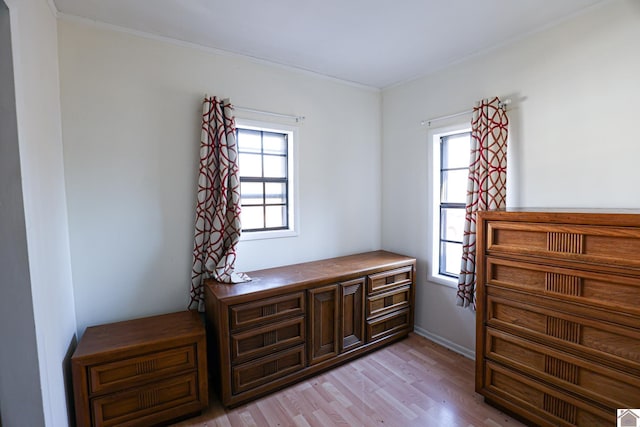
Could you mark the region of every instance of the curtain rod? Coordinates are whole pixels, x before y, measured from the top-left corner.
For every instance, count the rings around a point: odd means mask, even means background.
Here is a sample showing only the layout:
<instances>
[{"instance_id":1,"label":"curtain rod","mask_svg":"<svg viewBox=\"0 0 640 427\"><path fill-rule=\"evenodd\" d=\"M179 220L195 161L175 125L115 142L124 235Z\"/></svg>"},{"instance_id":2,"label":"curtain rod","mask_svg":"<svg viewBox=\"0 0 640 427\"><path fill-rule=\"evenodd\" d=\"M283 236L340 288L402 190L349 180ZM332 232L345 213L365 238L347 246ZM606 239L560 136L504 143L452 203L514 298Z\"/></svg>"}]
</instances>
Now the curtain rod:
<instances>
[{"instance_id":1,"label":"curtain rod","mask_svg":"<svg viewBox=\"0 0 640 427\"><path fill-rule=\"evenodd\" d=\"M302 122L305 118L304 116L285 114L256 109L244 107L233 105L233 109L235 110L266 115L284 118L293 119L297 122Z\"/></svg>"},{"instance_id":2,"label":"curtain rod","mask_svg":"<svg viewBox=\"0 0 640 427\"><path fill-rule=\"evenodd\" d=\"M473 109L468 110L461 112L452 114L421 121L421 125L424 126L424 125L431 126L432 122L440 121L461 116L466 115L473 113ZM501 108L505 108L511 103L511 99L507 99L503 101L500 101L499 105Z\"/></svg>"}]
</instances>

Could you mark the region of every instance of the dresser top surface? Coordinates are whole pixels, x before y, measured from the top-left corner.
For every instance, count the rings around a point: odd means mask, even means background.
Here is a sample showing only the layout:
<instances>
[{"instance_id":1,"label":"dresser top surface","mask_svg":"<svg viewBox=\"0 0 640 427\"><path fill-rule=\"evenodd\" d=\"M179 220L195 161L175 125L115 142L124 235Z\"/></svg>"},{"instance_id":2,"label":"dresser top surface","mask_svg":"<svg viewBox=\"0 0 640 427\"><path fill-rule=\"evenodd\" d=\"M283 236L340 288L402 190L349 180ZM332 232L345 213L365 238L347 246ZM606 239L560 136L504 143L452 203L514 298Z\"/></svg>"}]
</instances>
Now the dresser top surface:
<instances>
[{"instance_id":1,"label":"dresser top surface","mask_svg":"<svg viewBox=\"0 0 640 427\"><path fill-rule=\"evenodd\" d=\"M72 358L78 359L109 351L122 351L141 346L149 346L169 340L174 340L178 338L200 335L204 335L204 326L199 314L194 311L182 311L173 313L136 319L91 327L87 328L78 345Z\"/></svg>"},{"instance_id":2,"label":"dresser top surface","mask_svg":"<svg viewBox=\"0 0 640 427\"><path fill-rule=\"evenodd\" d=\"M416 259L385 251L375 251L364 253L327 259L247 272L247 275L253 280L244 283L232 284L219 283L213 280L206 281L207 288L220 300L273 290L281 290L288 287L293 291L296 286L303 286L307 284L338 281L357 276L361 276L414 264Z\"/></svg>"},{"instance_id":3,"label":"dresser top surface","mask_svg":"<svg viewBox=\"0 0 640 427\"><path fill-rule=\"evenodd\" d=\"M481 220L498 220L573 224L596 225L623 226L640 226L640 209L623 209L595 208L591 209L579 208L534 208L514 207L510 208L478 212L478 218Z\"/></svg>"}]
</instances>

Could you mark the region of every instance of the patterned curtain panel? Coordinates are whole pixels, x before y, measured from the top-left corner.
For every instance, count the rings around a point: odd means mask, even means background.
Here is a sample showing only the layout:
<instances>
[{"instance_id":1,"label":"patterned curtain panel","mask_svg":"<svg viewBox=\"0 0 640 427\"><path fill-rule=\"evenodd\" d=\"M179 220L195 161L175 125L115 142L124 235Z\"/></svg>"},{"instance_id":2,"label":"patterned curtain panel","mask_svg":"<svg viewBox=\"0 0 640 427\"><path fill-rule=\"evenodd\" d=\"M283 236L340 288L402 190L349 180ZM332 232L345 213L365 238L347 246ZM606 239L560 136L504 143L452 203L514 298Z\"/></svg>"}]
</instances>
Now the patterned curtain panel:
<instances>
[{"instance_id":1,"label":"patterned curtain panel","mask_svg":"<svg viewBox=\"0 0 640 427\"><path fill-rule=\"evenodd\" d=\"M490 100L485 99L476 104L473 111L471 141L471 152L466 207L466 213L463 240L463 252L457 294L457 305L474 309L476 304L475 288L476 280L476 266L475 262L476 246L476 215L478 211L502 208L506 207L506 182L508 119L503 105L497 97Z\"/></svg>"},{"instance_id":2,"label":"patterned curtain panel","mask_svg":"<svg viewBox=\"0 0 640 427\"><path fill-rule=\"evenodd\" d=\"M205 98L203 111L196 213L193 254L192 278L189 309L197 306L200 311L204 311L204 295L203 280L210 277L224 283L237 283L251 280L246 274L233 272L236 256L235 249L241 235L240 210L240 188L237 147L235 132L235 122L232 111L232 107L228 99L220 100L214 98Z\"/></svg>"}]
</instances>

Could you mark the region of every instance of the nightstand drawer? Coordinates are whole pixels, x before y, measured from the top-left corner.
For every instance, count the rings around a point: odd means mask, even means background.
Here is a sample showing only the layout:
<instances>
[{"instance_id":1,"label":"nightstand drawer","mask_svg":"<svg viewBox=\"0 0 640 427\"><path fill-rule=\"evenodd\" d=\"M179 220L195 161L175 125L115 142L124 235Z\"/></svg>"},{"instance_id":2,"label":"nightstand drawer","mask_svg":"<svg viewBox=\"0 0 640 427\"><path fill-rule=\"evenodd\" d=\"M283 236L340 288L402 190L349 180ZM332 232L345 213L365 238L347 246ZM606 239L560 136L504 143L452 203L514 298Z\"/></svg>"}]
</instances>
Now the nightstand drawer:
<instances>
[{"instance_id":1,"label":"nightstand drawer","mask_svg":"<svg viewBox=\"0 0 640 427\"><path fill-rule=\"evenodd\" d=\"M305 303L304 292L296 292L296 293L270 298L263 299L253 302L231 306L229 310L230 312L230 328L234 330L251 326L258 324L277 320L292 316L305 314Z\"/></svg>"},{"instance_id":2,"label":"nightstand drawer","mask_svg":"<svg viewBox=\"0 0 640 427\"><path fill-rule=\"evenodd\" d=\"M368 319L388 313L397 310L408 307L410 305L411 295L411 286L402 286L402 287L383 293L372 296L367 298L367 317Z\"/></svg>"},{"instance_id":3,"label":"nightstand drawer","mask_svg":"<svg viewBox=\"0 0 640 427\"><path fill-rule=\"evenodd\" d=\"M379 292L403 285L408 285L412 283L412 267L406 267L370 275L367 278L367 290L368 294Z\"/></svg>"},{"instance_id":4,"label":"nightstand drawer","mask_svg":"<svg viewBox=\"0 0 640 427\"><path fill-rule=\"evenodd\" d=\"M90 392L96 394L121 390L160 377L165 378L176 373L196 369L196 356L195 347L191 345L136 357L89 367Z\"/></svg>"},{"instance_id":5,"label":"nightstand drawer","mask_svg":"<svg viewBox=\"0 0 640 427\"><path fill-rule=\"evenodd\" d=\"M303 343L305 339L305 326L304 317L298 317L277 323L231 335L231 343L232 363L235 364L256 357L269 354L292 345Z\"/></svg>"},{"instance_id":6,"label":"nightstand drawer","mask_svg":"<svg viewBox=\"0 0 640 427\"><path fill-rule=\"evenodd\" d=\"M233 388L234 395L272 381L278 378L288 375L304 368L306 364L305 351L304 344L303 345L290 349L240 365L232 368Z\"/></svg>"},{"instance_id":7,"label":"nightstand drawer","mask_svg":"<svg viewBox=\"0 0 640 427\"><path fill-rule=\"evenodd\" d=\"M142 426L153 425L166 418L163 412L179 406L186 411L198 411L201 407L198 394L197 374L193 373L175 377L125 392L106 395L91 400L93 422L95 426Z\"/></svg>"}]
</instances>

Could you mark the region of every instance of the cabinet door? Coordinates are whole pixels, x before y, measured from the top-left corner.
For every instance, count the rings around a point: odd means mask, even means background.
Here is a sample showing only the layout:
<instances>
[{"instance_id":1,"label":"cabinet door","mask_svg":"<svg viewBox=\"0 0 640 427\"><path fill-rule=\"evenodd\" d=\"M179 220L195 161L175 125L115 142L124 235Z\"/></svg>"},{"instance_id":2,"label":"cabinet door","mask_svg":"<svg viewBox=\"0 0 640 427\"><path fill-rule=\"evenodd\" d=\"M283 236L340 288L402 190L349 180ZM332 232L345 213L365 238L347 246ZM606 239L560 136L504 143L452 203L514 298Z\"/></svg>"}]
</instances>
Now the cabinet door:
<instances>
[{"instance_id":1,"label":"cabinet door","mask_svg":"<svg viewBox=\"0 0 640 427\"><path fill-rule=\"evenodd\" d=\"M364 343L364 312L363 308L364 294L364 278L362 278L339 284L340 288L342 305L342 313L340 321L340 336L341 340L340 347L340 351L344 352L360 346Z\"/></svg>"},{"instance_id":2,"label":"cabinet door","mask_svg":"<svg viewBox=\"0 0 640 427\"><path fill-rule=\"evenodd\" d=\"M310 314L309 318L310 338L311 343L309 361L310 365L315 364L327 359L334 357L338 354L339 335L339 330L338 326L339 320L339 284L335 284L309 290L309 309Z\"/></svg>"}]
</instances>

